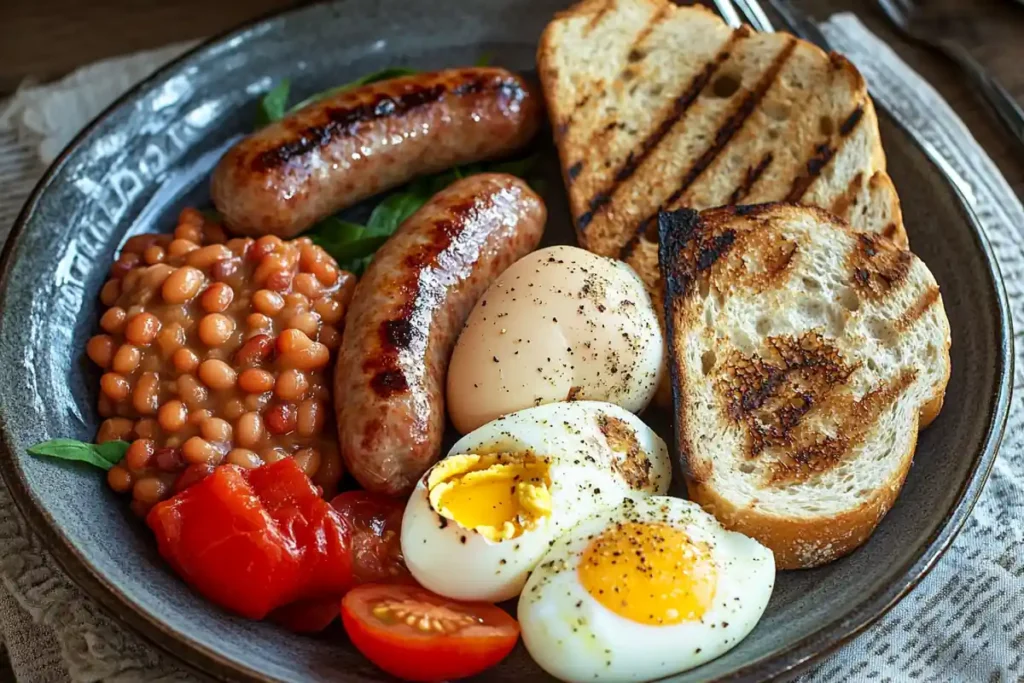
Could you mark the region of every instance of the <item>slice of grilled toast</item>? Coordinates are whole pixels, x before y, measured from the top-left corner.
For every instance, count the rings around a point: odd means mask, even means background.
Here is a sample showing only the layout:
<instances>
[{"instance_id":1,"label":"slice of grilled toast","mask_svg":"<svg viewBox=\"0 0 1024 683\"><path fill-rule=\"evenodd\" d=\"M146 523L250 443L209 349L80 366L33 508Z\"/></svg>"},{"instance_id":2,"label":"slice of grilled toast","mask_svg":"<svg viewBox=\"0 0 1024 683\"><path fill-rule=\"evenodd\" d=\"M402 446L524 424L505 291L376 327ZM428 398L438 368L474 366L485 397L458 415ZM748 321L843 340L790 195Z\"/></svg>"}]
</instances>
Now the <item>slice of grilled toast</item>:
<instances>
[{"instance_id":1,"label":"slice of grilled toast","mask_svg":"<svg viewBox=\"0 0 1024 683\"><path fill-rule=\"evenodd\" d=\"M660 259L666 294L665 308L677 441L690 495L728 527L755 538L774 551L779 568L813 567L840 557L863 543L893 503L910 466L919 428L934 419L940 408L949 374L949 327L936 281L922 261L884 236L858 232L822 209L783 204L717 208L702 212L682 210L660 214Z\"/></svg>"},{"instance_id":2,"label":"slice of grilled toast","mask_svg":"<svg viewBox=\"0 0 1024 683\"><path fill-rule=\"evenodd\" d=\"M538 50L539 71L580 244L593 252L626 260L645 281L657 305L661 297L657 259L657 211L683 207L702 209L729 204L783 201L807 203L828 209L863 231L884 234L903 246L907 243L898 198L886 171L875 112L861 74L845 59L785 33L759 34L745 26L733 31L716 15L700 6L680 7L667 0L585 0L555 17L543 33Z\"/></svg>"}]
</instances>

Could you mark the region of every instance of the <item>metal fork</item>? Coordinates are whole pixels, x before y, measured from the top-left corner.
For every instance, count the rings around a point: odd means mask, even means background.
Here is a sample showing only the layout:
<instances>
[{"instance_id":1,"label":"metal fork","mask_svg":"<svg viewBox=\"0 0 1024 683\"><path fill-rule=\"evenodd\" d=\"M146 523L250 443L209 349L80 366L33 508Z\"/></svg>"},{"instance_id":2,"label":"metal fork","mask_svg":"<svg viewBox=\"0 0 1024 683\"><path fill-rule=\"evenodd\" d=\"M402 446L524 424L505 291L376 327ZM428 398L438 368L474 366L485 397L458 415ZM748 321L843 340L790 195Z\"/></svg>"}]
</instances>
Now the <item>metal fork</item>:
<instances>
[{"instance_id":1,"label":"metal fork","mask_svg":"<svg viewBox=\"0 0 1024 683\"><path fill-rule=\"evenodd\" d=\"M877 0L878 4L892 22L906 37L940 51L959 65L983 96L993 112L1009 130L1024 148L1024 112L1013 97L959 43L936 34L930 34L922 28L919 9L912 0Z\"/></svg>"},{"instance_id":2,"label":"metal fork","mask_svg":"<svg viewBox=\"0 0 1024 683\"><path fill-rule=\"evenodd\" d=\"M774 29L769 19L759 4L756 0L713 0L719 13L729 26L733 28L739 28L742 22L737 12L737 7L747 20L752 27L761 32L773 32Z\"/></svg>"}]
</instances>

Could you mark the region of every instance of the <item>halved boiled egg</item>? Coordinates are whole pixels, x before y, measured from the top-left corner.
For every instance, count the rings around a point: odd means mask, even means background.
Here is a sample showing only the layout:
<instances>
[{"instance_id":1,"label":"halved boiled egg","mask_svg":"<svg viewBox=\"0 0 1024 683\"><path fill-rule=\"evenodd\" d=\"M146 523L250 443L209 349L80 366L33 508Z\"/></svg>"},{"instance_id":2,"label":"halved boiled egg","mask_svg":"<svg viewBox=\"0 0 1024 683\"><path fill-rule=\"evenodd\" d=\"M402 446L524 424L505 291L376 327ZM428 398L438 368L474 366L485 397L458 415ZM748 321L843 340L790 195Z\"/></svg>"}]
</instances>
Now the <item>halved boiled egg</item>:
<instances>
[{"instance_id":1,"label":"halved boiled egg","mask_svg":"<svg viewBox=\"0 0 1024 683\"><path fill-rule=\"evenodd\" d=\"M565 681L644 681L683 671L716 658L739 643L753 629L763 613L774 587L775 567L772 552L751 538L724 529L714 518L692 502L662 496L627 499L619 507L599 513L583 521L557 541L532 574L519 599L518 612L524 643L535 661L550 674Z\"/></svg>"},{"instance_id":2,"label":"halved boiled egg","mask_svg":"<svg viewBox=\"0 0 1024 683\"><path fill-rule=\"evenodd\" d=\"M454 599L498 602L518 595L529 574L557 536L594 512L618 505L627 496L665 493L671 482L671 466L665 442L636 416L615 404L581 401L550 404L513 413L471 432L454 445L449 455L425 474L410 497L403 520L401 544L406 564L415 578L427 589Z\"/></svg>"}]
</instances>

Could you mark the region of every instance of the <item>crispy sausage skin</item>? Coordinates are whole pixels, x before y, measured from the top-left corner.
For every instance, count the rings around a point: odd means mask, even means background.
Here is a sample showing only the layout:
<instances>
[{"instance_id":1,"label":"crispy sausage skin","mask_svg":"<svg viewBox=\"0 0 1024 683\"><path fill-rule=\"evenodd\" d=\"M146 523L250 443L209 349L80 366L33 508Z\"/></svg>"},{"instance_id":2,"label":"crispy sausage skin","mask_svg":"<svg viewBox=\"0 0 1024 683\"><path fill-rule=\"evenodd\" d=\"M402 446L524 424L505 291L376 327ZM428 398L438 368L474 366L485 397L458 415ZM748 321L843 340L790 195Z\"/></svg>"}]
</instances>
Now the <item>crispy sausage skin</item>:
<instances>
[{"instance_id":1,"label":"crispy sausage skin","mask_svg":"<svg viewBox=\"0 0 1024 683\"><path fill-rule=\"evenodd\" d=\"M475 302L503 270L536 247L545 229L546 209L541 199L520 179L504 174L479 174L460 180L435 196L401 226L392 238L379 249L362 279L357 284L346 322L336 369L334 397L342 458L350 471L365 489L392 495L406 494L439 456L445 422L444 391L447 368L453 346Z\"/></svg>"},{"instance_id":2,"label":"crispy sausage skin","mask_svg":"<svg viewBox=\"0 0 1024 683\"><path fill-rule=\"evenodd\" d=\"M438 172L459 165L507 155L531 141L541 122L540 98L524 79L504 69L475 67L420 74L371 84L316 102L244 138L226 153L213 172L211 187L213 202L233 231L254 236L265 234L292 237L319 220L368 197L407 182L416 176Z\"/></svg>"}]
</instances>

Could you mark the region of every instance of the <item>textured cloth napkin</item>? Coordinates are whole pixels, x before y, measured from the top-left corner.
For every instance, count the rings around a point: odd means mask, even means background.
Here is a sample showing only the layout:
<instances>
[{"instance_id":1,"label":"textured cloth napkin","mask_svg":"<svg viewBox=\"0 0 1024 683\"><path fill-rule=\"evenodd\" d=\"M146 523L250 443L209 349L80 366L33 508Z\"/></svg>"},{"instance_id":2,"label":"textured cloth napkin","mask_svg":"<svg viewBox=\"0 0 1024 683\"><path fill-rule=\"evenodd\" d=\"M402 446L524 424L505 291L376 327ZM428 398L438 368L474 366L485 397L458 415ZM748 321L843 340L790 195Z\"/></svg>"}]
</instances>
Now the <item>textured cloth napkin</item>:
<instances>
[{"instance_id":1,"label":"textured cloth napkin","mask_svg":"<svg viewBox=\"0 0 1024 683\"><path fill-rule=\"evenodd\" d=\"M923 583L857 639L813 667L799 679L804 683L867 681L999 682L1024 681L1024 621L1020 616L1024 590L1024 408L1018 400L1024 380L1024 345L1017 336L1015 394L1000 456L971 520ZM4 486L0 484L0 655L5 647L18 682L39 683L63 681L164 682L196 680L168 657L110 618L76 588L20 518ZM1024 333L1024 207L959 118L937 93L852 15L836 15L822 27L835 49L848 55L873 87L873 95L926 145L939 154L983 224L1003 272L1016 329ZM4 239L14 217L44 167L82 125L123 89L187 47L180 45L92 66L53 86L20 92L0 113L0 237Z\"/></svg>"}]
</instances>

